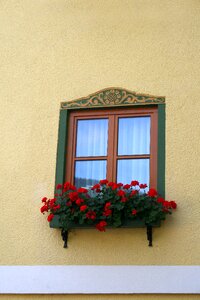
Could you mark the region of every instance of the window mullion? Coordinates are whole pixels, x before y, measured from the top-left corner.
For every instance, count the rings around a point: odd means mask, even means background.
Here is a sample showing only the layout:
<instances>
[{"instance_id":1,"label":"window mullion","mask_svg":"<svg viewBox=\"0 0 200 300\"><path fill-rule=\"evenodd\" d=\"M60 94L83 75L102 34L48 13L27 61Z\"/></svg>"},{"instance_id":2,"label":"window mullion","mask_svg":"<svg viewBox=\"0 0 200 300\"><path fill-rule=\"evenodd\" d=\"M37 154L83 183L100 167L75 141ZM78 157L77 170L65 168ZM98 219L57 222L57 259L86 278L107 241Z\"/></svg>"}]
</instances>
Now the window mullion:
<instances>
[{"instance_id":1,"label":"window mullion","mask_svg":"<svg viewBox=\"0 0 200 300\"><path fill-rule=\"evenodd\" d=\"M114 164L114 153L115 131L115 117L114 115L110 115L109 117L109 121L108 138L108 145L107 162L107 178L109 181L113 181L113 177L114 167L113 162Z\"/></svg>"},{"instance_id":2,"label":"window mullion","mask_svg":"<svg viewBox=\"0 0 200 300\"><path fill-rule=\"evenodd\" d=\"M113 143L114 147L113 152L113 177L112 179L115 183L117 180L117 161L118 139L118 117L116 114L114 117L114 139Z\"/></svg>"}]
</instances>

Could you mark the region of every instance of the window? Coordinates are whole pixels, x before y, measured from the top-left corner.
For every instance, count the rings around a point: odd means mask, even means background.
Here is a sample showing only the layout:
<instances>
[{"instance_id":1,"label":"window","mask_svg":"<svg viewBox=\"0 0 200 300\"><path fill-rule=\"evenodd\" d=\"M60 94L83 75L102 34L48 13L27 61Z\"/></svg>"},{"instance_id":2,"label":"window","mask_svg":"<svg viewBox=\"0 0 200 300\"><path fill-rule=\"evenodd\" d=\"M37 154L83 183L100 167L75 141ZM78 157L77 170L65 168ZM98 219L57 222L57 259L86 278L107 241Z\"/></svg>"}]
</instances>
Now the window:
<instances>
[{"instance_id":1,"label":"window","mask_svg":"<svg viewBox=\"0 0 200 300\"><path fill-rule=\"evenodd\" d=\"M67 180L74 183L78 186L88 187L94 184L101 179L107 178L110 181L115 181L124 183L128 183L133 179L139 180L142 183L149 183L151 187L157 188L159 193L164 196L165 188L165 101L164 97L158 97L134 93L121 88L107 88L91 95L90 96L73 101L61 103L58 143L56 174L56 183L62 183Z\"/></svg>"},{"instance_id":2,"label":"window","mask_svg":"<svg viewBox=\"0 0 200 300\"><path fill-rule=\"evenodd\" d=\"M130 183L134 179L142 183L146 183L152 187L157 188L157 107L139 108L130 108L118 108L95 110L77 110L70 112L69 116L68 139L67 145L66 180L72 182L78 187L89 187L99 182L100 179L106 178L110 181L126 183Z\"/></svg>"}]
</instances>

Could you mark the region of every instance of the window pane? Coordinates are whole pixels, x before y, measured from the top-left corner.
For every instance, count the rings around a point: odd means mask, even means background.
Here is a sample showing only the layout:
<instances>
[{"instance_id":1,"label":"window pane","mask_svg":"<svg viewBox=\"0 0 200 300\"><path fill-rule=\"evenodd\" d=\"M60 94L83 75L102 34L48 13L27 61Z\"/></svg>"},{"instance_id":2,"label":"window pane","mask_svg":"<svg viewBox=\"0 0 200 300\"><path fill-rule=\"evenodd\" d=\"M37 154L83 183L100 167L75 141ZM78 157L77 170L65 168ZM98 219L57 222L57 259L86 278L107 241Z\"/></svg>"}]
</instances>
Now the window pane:
<instances>
[{"instance_id":1,"label":"window pane","mask_svg":"<svg viewBox=\"0 0 200 300\"><path fill-rule=\"evenodd\" d=\"M129 183L133 180L137 180L141 183L146 183L149 187L149 159L120 159L122 160L118 160L117 171L117 182L128 183Z\"/></svg>"},{"instance_id":2,"label":"window pane","mask_svg":"<svg viewBox=\"0 0 200 300\"><path fill-rule=\"evenodd\" d=\"M107 151L108 129L108 119L97 119L93 120L78 120L77 129L77 142L76 155L77 157L96 156L105 156L107 155Z\"/></svg>"},{"instance_id":3,"label":"window pane","mask_svg":"<svg viewBox=\"0 0 200 300\"><path fill-rule=\"evenodd\" d=\"M75 185L78 187L89 187L99 182L99 180L107 178L106 177L106 160L99 160L97 161L77 161L75 164Z\"/></svg>"},{"instance_id":4,"label":"window pane","mask_svg":"<svg viewBox=\"0 0 200 300\"><path fill-rule=\"evenodd\" d=\"M150 117L133 117L131 118L119 118L118 141L118 155L126 155L145 154L149 154L150 152Z\"/></svg>"}]
</instances>

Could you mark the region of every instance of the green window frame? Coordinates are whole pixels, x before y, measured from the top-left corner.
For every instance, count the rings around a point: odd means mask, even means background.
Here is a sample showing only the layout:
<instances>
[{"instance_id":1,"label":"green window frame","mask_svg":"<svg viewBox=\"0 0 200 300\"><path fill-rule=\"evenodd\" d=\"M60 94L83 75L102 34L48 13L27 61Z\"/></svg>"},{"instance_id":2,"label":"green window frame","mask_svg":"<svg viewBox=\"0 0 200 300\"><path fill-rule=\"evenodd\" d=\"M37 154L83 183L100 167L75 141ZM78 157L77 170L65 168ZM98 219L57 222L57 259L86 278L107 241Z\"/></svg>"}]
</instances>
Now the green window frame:
<instances>
[{"instance_id":1,"label":"green window frame","mask_svg":"<svg viewBox=\"0 0 200 300\"><path fill-rule=\"evenodd\" d=\"M143 94L139 94L125 89L119 88L107 88L97 92L86 97L80 98L76 100L61 103L58 136L56 167L55 186L60 183L61 184L65 183L66 167L67 147L67 143L68 123L70 111L79 109L82 110L89 109L114 108L121 107L121 108L138 106L142 107L147 106L152 106L157 107L158 113L158 139L157 174L157 187L158 193L165 197L165 97L154 96Z\"/></svg>"}]
</instances>

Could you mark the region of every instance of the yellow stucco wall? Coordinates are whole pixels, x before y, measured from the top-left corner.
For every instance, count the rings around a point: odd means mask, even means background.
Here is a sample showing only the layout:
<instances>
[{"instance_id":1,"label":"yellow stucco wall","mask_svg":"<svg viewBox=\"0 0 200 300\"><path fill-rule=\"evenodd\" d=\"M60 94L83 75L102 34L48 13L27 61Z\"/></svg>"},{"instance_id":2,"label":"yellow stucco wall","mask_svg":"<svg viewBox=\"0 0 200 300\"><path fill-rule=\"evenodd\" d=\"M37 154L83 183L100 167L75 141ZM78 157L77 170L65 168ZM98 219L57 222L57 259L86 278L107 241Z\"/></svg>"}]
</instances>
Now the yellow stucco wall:
<instances>
[{"instance_id":1,"label":"yellow stucco wall","mask_svg":"<svg viewBox=\"0 0 200 300\"><path fill-rule=\"evenodd\" d=\"M200 228L199 207L199 167L200 163L199 148L199 120L200 108L199 101L200 87L199 83L200 73L200 1L196 0L72 0L14 0L10 1L0 0L0 45L1 69L0 92L1 109L0 128L1 151L0 173L1 215L0 220L1 226L0 265L46 265L90 264L105 265L109 264L148 265L198 265L200 261L200 251L199 232ZM105 234L93 230L77 230L70 234L69 248L65 250L58 230L50 230L44 216L39 213L40 201L41 196L52 196L54 186L59 109L60 102L79 98L109 86L119 86L138 92L166 96L166 195L169 200L177 200L178 210L162 227L154 230L154 248L148 248L144 229L108 230ZM117 296L116 299L154 299L153 296ZM1 299L25 299L25 296L2 296ZM68 299L87 299L88 296L68 296ZM32 296L33 299L50 299L50 296ZM107 299L103 296L88 297L88 299ZM186 296L182 299L196 299L196 296ZM52 299L61 299L65 296L52 296ZM169 299L175 299L179 296L170 296ZM165 299L164 295L155 298Z\"/></svg>"}]
</instances>

